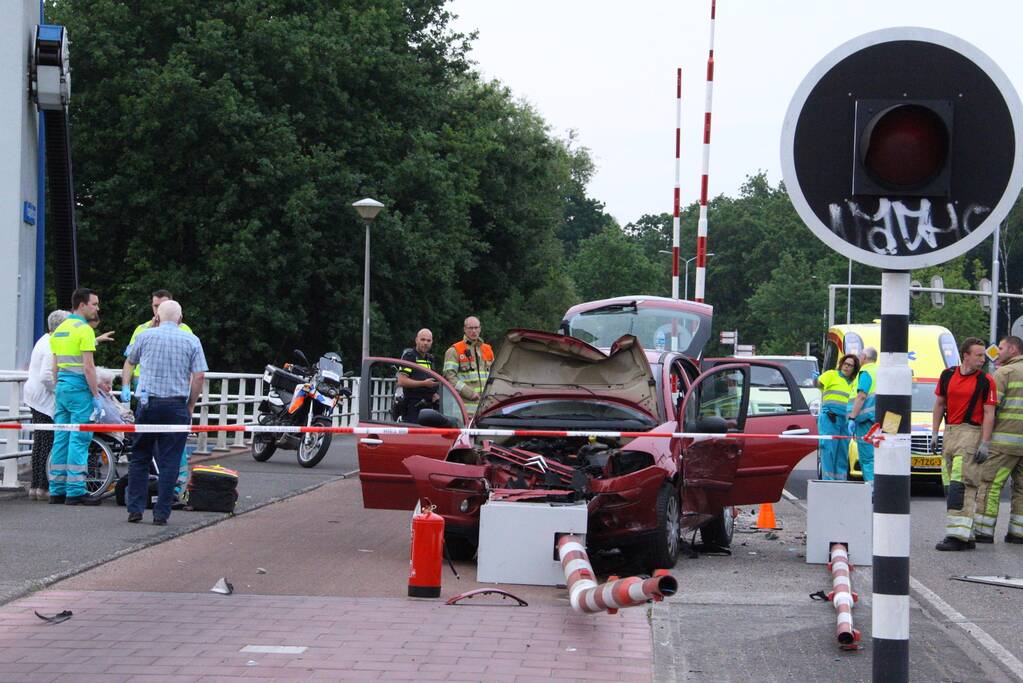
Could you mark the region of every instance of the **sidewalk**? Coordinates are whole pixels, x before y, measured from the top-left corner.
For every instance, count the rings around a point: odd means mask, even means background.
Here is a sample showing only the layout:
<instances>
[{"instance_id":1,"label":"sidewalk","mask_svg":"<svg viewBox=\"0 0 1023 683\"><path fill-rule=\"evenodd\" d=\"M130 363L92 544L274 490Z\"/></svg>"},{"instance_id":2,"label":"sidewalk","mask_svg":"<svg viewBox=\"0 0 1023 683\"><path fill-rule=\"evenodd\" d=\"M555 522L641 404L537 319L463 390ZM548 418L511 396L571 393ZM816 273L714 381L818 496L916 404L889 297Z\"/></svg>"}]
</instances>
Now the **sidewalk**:
<instances>
[{"instance_id":1,"label":"sidewalk","mask_svg":"<svg viewBox=\"0 0 1023 683\"><path fill-rule=\"evenodd\" d=\"M49 590L0 608L0 679L42 682L68 678L83 682L150 681L173 682L335 680L530 682L553 678L564 681L649 681L651 677L651 642L646 609L625 610L614 617L574 615L563 606L446 606L442 603L410 600L313 597ZM50 626L31 612L51 615L70 608L75 615L67 622ZM245 649L284 645L297 650L279 655Z\"/></svg>"}]
</instances>

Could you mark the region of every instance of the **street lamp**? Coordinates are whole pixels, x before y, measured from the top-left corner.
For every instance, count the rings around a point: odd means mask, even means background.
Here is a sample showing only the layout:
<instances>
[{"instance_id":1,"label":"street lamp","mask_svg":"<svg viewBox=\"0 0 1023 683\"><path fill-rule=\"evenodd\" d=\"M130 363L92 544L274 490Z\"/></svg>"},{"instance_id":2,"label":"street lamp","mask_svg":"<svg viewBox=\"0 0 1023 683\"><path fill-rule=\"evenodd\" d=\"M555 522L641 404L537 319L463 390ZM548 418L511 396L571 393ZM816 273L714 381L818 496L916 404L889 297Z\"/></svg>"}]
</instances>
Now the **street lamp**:
<instances>
[{"instance_id":1,"label":"street lamp","mask_svg":"<svg viewBox=\"0 0 1023 683\"><path fill-rule=\"evenodd\" d=\"M365 223L366 228L365 237L364 280L363 307L362 346L362 358L364 359L369 356L369 339L370 317L369 311L370 291L370 225L384 205L378 201L371 198L364 198L352 204Z\"/></svg>"},{"instance_id":2,"label":"street lamp","mask_svg":"<svg viewBox=\"0 0 1023 683\"><path fill-rule=\"evenodd\" d=\"M688 300L688 272L689 264L698 258L695 256L688 259L684 259L685 266L684 294L683 298ZM672 252L664 250L659 250L659 253L670 254L671 256ZM714 253L707 253L706 257L711 257L715 255Z\"/></svg>"}]
</instances>

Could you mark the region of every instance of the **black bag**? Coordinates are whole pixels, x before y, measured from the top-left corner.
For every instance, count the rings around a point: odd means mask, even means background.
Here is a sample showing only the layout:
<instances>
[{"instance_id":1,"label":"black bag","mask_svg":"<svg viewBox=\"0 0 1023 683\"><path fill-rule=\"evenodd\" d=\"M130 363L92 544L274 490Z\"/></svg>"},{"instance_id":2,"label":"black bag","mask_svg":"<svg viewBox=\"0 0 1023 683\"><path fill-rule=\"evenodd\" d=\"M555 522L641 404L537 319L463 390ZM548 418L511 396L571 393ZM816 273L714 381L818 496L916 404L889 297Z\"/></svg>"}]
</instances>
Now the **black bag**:
<instances>
[{"instance_id":1,"label":"black bag","mask_svg":"<svg viewBox=\"0 0 1023 683\"><path fill-rule=\"evenodd\" d=\"M191 474L186 494L186 504L189 509L197 511L228 512L233 512L238 498L237 488L238 480L238 472L216 465L199 465L192 468Z\"/></svg>"},{"instance_id":2,"label":"black bag","mask_svg":"<svg viewBox=\"0 0 1023 683\"><path fill-rule=\"evenodd\" d=\"M115 498L117 505L124 507L126 504L126 490L128 485L129 475L124 475L118 481L115 487ZM158 478L151 474L148 480L148 493L146 505L146 509L153 509L158 496Z\"/></svg>"}]
</instances>

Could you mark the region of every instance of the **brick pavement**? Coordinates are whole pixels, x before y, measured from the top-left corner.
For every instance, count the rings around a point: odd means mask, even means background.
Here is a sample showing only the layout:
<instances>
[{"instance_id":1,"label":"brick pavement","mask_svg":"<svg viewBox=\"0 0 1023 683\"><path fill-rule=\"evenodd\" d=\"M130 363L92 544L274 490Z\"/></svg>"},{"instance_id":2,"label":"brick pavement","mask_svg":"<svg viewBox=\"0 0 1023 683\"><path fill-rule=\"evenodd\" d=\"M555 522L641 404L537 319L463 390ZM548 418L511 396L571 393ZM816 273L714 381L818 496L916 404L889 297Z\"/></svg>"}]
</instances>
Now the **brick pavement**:
<instances>
[{"instance_id":1,"label":"brick pavement","mask_svg":"<svg viewBox=\"0 0 1023 683\"><path fill-rule=\"evenodd\" d=\"M563 605L497 606L446 606L442 602L387 598L357 598L265 595L47 590L0 607L0 681L146 681L173 682L334 680L439 681L532 681L555 678L564 681L651 681L652 675L648 608L625 610L616 615L576 615ZM240 651L247 645L307 647L301 654L257 654ZM54 614L69 608L75 613L70 621L49 625L31 613Z\"/></svg>"}]
</instances>

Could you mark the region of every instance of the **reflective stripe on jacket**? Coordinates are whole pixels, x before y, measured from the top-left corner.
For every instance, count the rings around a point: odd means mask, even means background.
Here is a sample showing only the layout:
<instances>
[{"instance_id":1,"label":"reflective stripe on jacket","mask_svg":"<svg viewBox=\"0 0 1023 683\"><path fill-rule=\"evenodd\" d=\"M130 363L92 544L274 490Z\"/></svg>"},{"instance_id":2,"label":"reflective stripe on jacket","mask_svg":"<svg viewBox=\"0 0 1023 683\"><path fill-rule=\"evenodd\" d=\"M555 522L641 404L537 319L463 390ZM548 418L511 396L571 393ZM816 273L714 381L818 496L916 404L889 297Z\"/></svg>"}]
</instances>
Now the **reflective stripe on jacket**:
<instances>
[{"instance_id":1,"label":"reflective stripe on jacket","mask_svg":"<svg viewBox=\"0 0 1023 683\"><path fill-rule=\"evenodd\" d=\"M994 372L994 378L999 398L991 444L1000 450L1012 455L1023 455L1023 355L1012 358Z\"/></svg>"},{"instance_id":2,"label":"reflective stripe on jacket","mask_svg":"<svg viewBox=\"0 0 1023 683\"><path fill-rule=\"evenodd\" d=\"M851 380L842 375L840 371L832 369L825 372L817 379L822 392L821 408L838 416L844 417L847 413L850 398L855 389Z\"/></svg>"},{"instance_id":3,"label":"reflective stripe on jacket","mask_svg":"<svg viewBox=\"0 0 1023 683\"><path fill-rule=\"evenodd\" d=\"M50 348L56 360L59 371L80 374L84 374L83 352L96 350L95 332L83 317L76 315L71 315L54 330L50 337Z\"/></svg>"}]
</instances>

